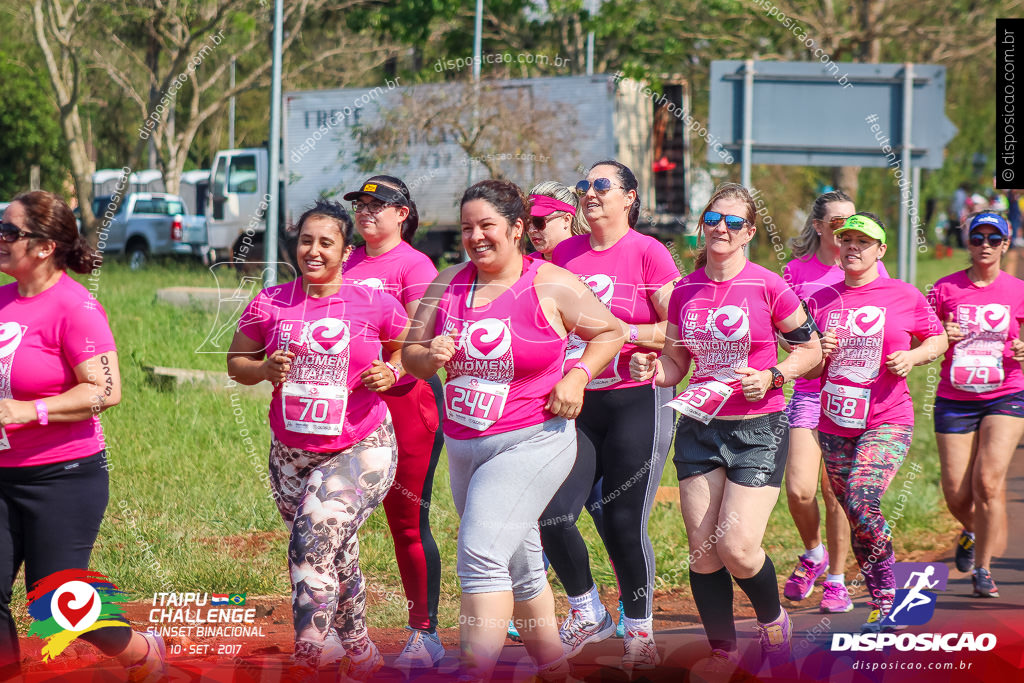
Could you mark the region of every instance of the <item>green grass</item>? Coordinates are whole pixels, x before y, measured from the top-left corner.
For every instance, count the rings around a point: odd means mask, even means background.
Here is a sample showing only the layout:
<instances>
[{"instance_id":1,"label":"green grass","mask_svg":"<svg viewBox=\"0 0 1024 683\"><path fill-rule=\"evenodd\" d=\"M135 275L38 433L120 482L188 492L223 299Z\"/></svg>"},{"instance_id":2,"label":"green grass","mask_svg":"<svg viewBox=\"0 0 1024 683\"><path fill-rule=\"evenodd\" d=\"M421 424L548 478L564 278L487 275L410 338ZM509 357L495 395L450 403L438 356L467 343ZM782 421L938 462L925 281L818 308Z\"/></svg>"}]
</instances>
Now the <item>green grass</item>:
<instances>
[{"instance_id":1,"label":"green grass","mask_svg":"<svg viewBox=\"0 0 1024 683\"><path fill-rule=\"evenodd\" d=\"M122 403L102 416L112 465L110 503L93 556L92 567L109 575L135 599L163 591L247 592L254 595L286 595L289 589L285 560L286 535L264 477L269 439L266 401L198 388L162 390L152 385L143 369L147 364L223 371L224 354L196 352L211 347L210 332L223 326L228 331L213 345L225 350L233 330L227 310L219 314L198 308L180 309L155 301L157 288L182 285L234 289L239 281L232 272L213 273L196 265L164 263L137 274L113 261L104 265L97 290L118 344L123 387ZM938 486L939 474L931 417L923 412L927 370L919 367L909 378L919 421L910 458L923 466L895 532L897 547L909 551L928 544L937 532L952 529ZM383 510L378 510L360 533L361 564L370 584L372 625L397 627L405 623L404 598ZM432 526L443 556L441 625L456 624L459 594L454 564L458 522L448 486L447 460L442 456L434 483ZM670 587L686 584L687 572L678 570L687 556L687 543L677 506L657 505L649 522L660 574ZM801 546L783 498L773 511L764 543L783 573ZM616 585L606 554L588 516L580 524L590 550L595 579L605 588ZM929 283L963 265L961 260L920 262L921 283ZM662 485L676 486L674 467L669 464L662 476ZM891 512L895 495L889 494L882 507ZM901 488L906 468L889 490Z\"/></svg>"}]
</instances>

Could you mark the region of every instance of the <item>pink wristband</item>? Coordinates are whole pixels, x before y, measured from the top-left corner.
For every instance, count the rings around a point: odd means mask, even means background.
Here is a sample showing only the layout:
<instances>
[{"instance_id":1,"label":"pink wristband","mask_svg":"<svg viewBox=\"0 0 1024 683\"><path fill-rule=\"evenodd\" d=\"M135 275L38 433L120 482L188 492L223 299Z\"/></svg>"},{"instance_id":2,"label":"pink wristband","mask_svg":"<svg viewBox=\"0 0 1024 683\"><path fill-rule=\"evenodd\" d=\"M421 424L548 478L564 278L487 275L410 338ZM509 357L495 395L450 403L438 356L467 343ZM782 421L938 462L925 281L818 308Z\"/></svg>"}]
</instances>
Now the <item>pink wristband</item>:
<instances>
[{"instance_id":1,"label":"pink wristband","mask_svg":"<svg viewBox=\"0 0 1024 683\"><path fill-rule=\"evenodd\" d=\"M393 373L395 378L395 382L397 382L399 378L400 372L399 368L394 364L390 362L385 362L386 367L388 367Z\"/></svg>"},{"instance_id":2,"label":"pink wristband","mask_svg":"<svg viewBox=\"0 0 1024 683\"><path fill-rule=\"evenodd\" d=\"M576 368L583 370L586 374L588 378L588 383L592 382L592 373L583 361L579 360L571 369Z\"/></svg>"},{"instance_id":3,"label":"pink wristband","mask_svg":"<svg viewBox=\"0 0 1024 683\"><path fill-rule=\"evenodd\" d=\"M634 344L638 341L639 335L639 330L637 325L631 324L629 326L629 343Z\"/></svg>"},{"instance_id":4,"label":"pink wristband","mask_svg":"<svg viewBox=\"0 0 1024 683\"><path fill-rule=\"evenodd\" d=\"M48 410L45 402L41 399L34 401L37 417L38 424L45 426L48 424Z\"/></svg>"}]
</instances>

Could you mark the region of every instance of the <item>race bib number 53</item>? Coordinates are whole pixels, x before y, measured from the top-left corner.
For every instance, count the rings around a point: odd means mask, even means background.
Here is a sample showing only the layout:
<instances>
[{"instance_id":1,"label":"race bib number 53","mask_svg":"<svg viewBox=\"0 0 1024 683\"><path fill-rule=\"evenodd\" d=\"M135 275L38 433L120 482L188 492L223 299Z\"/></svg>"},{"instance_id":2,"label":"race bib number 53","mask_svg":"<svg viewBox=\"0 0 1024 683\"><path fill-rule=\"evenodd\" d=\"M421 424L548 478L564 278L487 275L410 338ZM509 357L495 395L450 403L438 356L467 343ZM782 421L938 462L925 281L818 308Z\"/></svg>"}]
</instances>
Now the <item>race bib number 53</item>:
<instances>
[{"instance_id":1,"label":"race bib number 53","mask_svg":"<svg viewBox=\"0 0 1024 683\"><path fill-rule=\"evenodd\" d=\"M447 417L457 423L475 430L484 431L493 425L502 416L509 390L509 385L466 375L449 380L445 385L445 404Z\"/></svg>"},{"instance_id":2,"label":"race bib number 53","mask_svg":"<svg viewBox=\"0 0 1024 683\"><path fill-rule=\"evenodd\" d=\"M707 424L716 416L733 392L733 388L722 382L716 380L712 380L707 382L691 385L682 393L666 405L682 414Z\"/></svg>"},{"instance_id":3,"label":"race bib number 53","mask_svg":"<svg viewBox=\"0 0 1024 683\"><path fill-rule=\"evenodd\" d=\"M821 394L822 408L826 415L838 426L854 429L866 429L870 397L870 389L859 387L852 387L826 382Z\"/></svg>"}]
</instances>

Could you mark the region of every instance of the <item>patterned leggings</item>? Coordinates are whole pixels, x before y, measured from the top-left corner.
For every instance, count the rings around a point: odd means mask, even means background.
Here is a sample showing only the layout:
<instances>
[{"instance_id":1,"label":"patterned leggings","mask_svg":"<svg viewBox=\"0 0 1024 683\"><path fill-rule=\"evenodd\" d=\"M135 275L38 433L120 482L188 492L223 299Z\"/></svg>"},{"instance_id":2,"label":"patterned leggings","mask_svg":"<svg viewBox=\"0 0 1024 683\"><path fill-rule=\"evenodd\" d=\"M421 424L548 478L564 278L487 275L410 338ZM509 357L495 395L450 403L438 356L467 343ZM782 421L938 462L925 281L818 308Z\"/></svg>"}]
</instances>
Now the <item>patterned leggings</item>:
<instances>
[{"instance_id":1,"label":"patterned leggings","mask_svg":"<svg viewBox=\"0 0 1024 683\"><path fill-rule=\"evenodd\" d=\"M288 447L273 438L270 453L270 480L278 508L291 533L288 554L289 569L292 586L296 662L316 669L330 627L335 629L347 653L357 658L371 646L365 621L365 584L359 568L357 531L387 494L394 477L397 460L397 447L391 422L388 418L368 437L341 452L317 453Z\"/></svg>"},{"instance_id":2,"label":"patterned leggings","mask_svg":"<svg viewBox=\"0 0 1024 683\"><path fill-rule=\"evenodd\" d=\"M895 561L890 528L880 509L880 501L909 451L914 427L905 425L883 424L856 437L844 437L820 432L820 443L829 480L836 496L846 513L852 528L851 540L854 553L865 577L866 586L873 595L878 591L890 591L896 588L892 568Z\"/></svg>"}]
</instances>

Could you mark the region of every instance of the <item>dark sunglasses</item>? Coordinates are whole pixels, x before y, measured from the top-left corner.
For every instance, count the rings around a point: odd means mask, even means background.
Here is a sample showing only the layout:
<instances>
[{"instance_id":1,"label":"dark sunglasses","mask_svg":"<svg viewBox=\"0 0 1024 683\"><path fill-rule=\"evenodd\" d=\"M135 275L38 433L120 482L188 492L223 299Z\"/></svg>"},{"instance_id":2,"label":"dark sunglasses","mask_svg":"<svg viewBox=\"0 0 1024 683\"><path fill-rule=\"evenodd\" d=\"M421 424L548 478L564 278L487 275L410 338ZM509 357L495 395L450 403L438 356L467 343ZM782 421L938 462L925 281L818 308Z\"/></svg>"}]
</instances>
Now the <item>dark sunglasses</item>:
<instances>
[{"instance_id":1,"label":"dark sunglasses","mask_svg":"<svg viewBox=\"0 0 1024 683\"><path fill-rule=\"evenodd\" d=\"M981 233L974 233L969 236L969 242L972 247L980 247L987 241L992 248L999 247L1003 242L1004 238L1001 234L991 233L986 235Z\"/></svg>"},{"instance_id":2,"label":"dark sunglasses","mask_svg":"<svg viewBox=\"0 0 1024 683\"><path fill-rule=\"evenodd\" d=\"M15 224L8 222L0 222L0 241L8 243L14 243L21 239L30 237L41 238L46 237L38 233L23 231Z\"/></svg>"},{"instance_id":3,"label":"dark sunglasses","mask_svg":"<svg viewBox=\"0 0 1024 683\"><path fill-rule=\"evenodd\" d=\"M561 212L558 212L547 215L549 216L535 216L531 218L531 224L534 229L539 230L544 230L551 219L560 217L565 214Z\"/></svg>"},{"instance_id":4,"label":"dark sunglasses","mask_svg":"<svg viewBox=\"0 0 1024 683\"><path fill-rule=\"evenodd\" d=\"M706 211L703 216L703 223L710 227L715 227L724 217L726 226L729 230L739 230L748 222L745 218L733 215L724 215L720 213L712 211Z\"/></svg>"},{"instance_id":5,"label":"dark sunglasses","mask_svg":"<svg viewBox=\"0 0 1024 683\"><path fill-rule=\"evenodd\" d=\"M576 184L575 189L581 194L586 193L590 188L592 184L595 192L603 194L615 187L621 189L625 189L620 186L614 185L610 179L606 178L596 178L592 183L587 180L581 180Z\"/></svg>"},{"instance_id":6,"label":"dark sunglasses","mask_svg":"<svg viewBox=\"0 0 1024 683\"><path fill-rule=\"evenodd\" d=\"M830 217L828 223L830 228L834 231L844 225L849 216L837 216L839 215Z\"/></svg>"}]
</instances>

